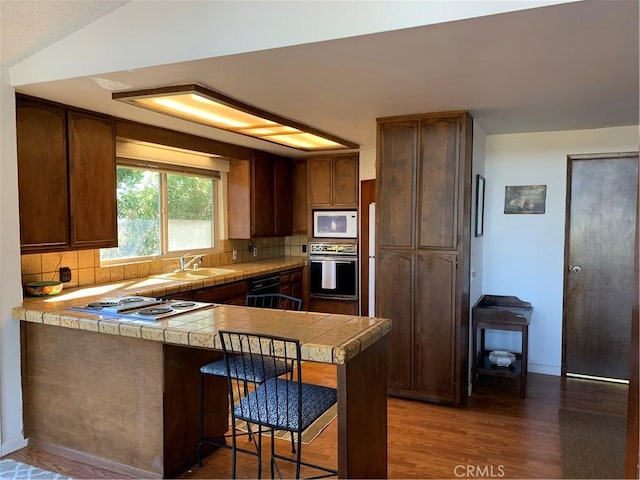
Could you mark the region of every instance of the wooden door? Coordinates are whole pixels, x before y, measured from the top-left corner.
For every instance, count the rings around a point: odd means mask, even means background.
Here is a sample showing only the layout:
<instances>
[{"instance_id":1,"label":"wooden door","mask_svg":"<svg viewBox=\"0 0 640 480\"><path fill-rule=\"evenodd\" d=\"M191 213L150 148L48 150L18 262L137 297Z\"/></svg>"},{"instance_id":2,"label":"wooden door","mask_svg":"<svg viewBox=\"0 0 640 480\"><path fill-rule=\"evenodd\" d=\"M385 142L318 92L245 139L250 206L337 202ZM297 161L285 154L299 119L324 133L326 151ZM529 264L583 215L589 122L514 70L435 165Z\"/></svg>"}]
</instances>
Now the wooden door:
<instances>
[{"instance_id":1,"label":"wooden door","mask_svg":"<svg viewBox=\"0 0 640 480\"><path fill-rule=\"evenodd\" d=\"M376 266L376 304L377 316L392 319L392 328L389 334L387 355L388 361L388 386L391 392L395 390L406 391L413 391L414 387L413 382L413 300L414 296L413 285L413 264L411 252L394 252L381 249L377 251Z\"/></svg>"},{"instance_id":2,"label":"wooden door","mask_svg":"<svg viewBox=\"0 0 640 480\"><path fill-rule=\"evenodd\" d=\"M332 158L309 158L307 162L308 182L308 198L310 206L329 207L332 205Z\"/></svg>"},{"instance_id":3,"label":"wooden door","mask_svg":"<svg viewBox=\"0 0 640 480\"><path fill-rule=\"evenodd\" d=\"M274 230L273 234L277 236L288 236L292 234L293 224L292 168L289 158L283 157L277 157L274 164L274 206L273 210L274 220Z\"/></svg>"},{"instance_id":4,"label":"wooden door","mask_svg":"<svg viewBox=\"0 0 640 480\"><path fill-rule=\"evenodd\" d=\"M378 163L377 178L378 186L376 212L376 241L380 247L407 248L414 248L415 189L416 181L417 122L401 122L403 123L382 124L379 131L380 141L380 155L381 159Z\"/></svg>"},{"instance_id":5,"label":"wooden door","mask_svg":"<svg viewBox=\"0 0 640 480\"><path fill-rule=\"evenodd\" d=\"M453 400L455 355L456 282L456 255L418 253L415 260L416 279L415 310L415 388L426 399L449 402Z\"/></svg>"},{"instance_id":6,"label":"wooden door","mask_svg":"<svg viewBox=\"0 0 640 480\"><path fill-rule=\"evenodd\" d=\"M333 170L332 174L333 180L333 205L337 206L354 207L358 207L358 180L359 176L358 165L358 156L349 156L347 157L336 157L333 161Z\"/></svg>"},{"instance_id":7,"label":"wooden door","mask_svg":"<svg viewBox=\"0 0 640 480\"><path fill-rule=\"evenodd\" d=\"M275 186L274 177L274 170L273 159L266 152L254 151L251 163L251 232L252 236L266 236L273 235L275 230L274 223L274 207L275 203L274 190Z\"/></svg>"},{"instance_id":8,"label":"wooden door","mask_svg":"<svg viewBox=\"0 0 640 480\"><path fill-rule=\"evenodd\" d=\"M566 249L565 254L564 326L563 339L564 352L563 372L601 377L627 379L634 281L633 254L637 214L636 199L638 184L638 153L569 157L568 168Z\"/></svg>"},{"instance_id":9,"label":"wooden door","mask_svg":"<svg viewBox=\"0 0 640 480\"><path fill-rule=\"evenodd\" d=\"M81 248L117 247L116 161L114 122L109 118L77 112L68 111L69 158L69 181L71 213L71 247Z\"/></svg>"},{"instance_id":10,"label":"wooden door","mask_svg":"<svg viewBox=\"0 0 640 480\"><path fill-rule=\"evenodd\" d=\"M298 234L307 235L308 229L309 213L307 199L307 161L303 159L301 160L294 160L293 165L293 234Z\"/></svg>"},{"instance_id":11,"label":"wooden door","mask_svg":"<svg viewBox=\"0 0 640 480\"><path fill-rule=\"evenodd\" d=\"M460 116L447 117L423 120L420 125L420 157L418 196L417 248L442 248L456 250L458 239L457 229L459 149Z\"/></svg>"},{"instance_id":12,"label":"wooden door","mask_svg":"<svg viewBox=\"0 0 640 480\"><path fill-rule=\"evenodd\" d=\"M68 226L68 183L66 118L64 108L16 97L16 120L20 221L20 234L22 253L67 248L69 231Z\"/></svg>"}]
</instances>

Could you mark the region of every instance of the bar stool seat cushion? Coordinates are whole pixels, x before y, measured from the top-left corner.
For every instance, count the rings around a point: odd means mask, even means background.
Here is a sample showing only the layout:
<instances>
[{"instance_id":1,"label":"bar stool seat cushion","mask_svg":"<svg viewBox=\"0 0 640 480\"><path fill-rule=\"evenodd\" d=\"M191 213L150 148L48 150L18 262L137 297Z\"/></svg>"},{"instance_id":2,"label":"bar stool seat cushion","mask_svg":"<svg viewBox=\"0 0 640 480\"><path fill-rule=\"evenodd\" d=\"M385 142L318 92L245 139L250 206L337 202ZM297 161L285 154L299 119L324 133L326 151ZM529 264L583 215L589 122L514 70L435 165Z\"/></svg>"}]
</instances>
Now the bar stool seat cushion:
<instances>
[{"instance_id":1,"label":"bar stool seat cushion","mask_svg":"<svg viewBox=\"0 0 640 480\"><path fill-rule=\"evenodd\" d=\"M271 378L259 386L242 399L234 409L235 416L249 422L258 423L282 430L304 430L309 426L337 401L336 389L312 384L301 383L280 378ZM302 388L302 416L300 419L297 407L298 388Z\"/></svg>"},{"instance_id":2,"label":"bar stool seat cushion","mask_svg":"<svg viewBox=\"0 0 640 480\"><path fill-rule=\"evenodd\" d=\"M262 383L267 379L277 377L291 371L293 367L288 363L283 361L267 362L263 362L259 355L245 354L233 356L229 360L230 376L235 380L243 380L254 383ZM226 363L224 358L204 365L200 369L201 373L206 374L227 377Z\"/></svg>"}]
</instances>

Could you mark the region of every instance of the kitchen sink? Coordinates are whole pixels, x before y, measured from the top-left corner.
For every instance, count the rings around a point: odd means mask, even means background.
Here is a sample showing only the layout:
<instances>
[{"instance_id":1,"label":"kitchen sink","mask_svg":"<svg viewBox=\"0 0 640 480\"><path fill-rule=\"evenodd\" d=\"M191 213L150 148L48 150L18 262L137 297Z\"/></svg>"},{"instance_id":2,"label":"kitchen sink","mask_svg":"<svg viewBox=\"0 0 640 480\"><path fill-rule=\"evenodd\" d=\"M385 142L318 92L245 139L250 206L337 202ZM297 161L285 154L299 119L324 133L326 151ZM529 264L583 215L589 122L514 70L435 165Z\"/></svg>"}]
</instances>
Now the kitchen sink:
<instances>
[{"instance_id":1,"label":"kitchen sink","mask_svg":"<svg viewBox=\"0 0 640 480\"><path fill-rule=\"evenodd\" d=\"M157 277L169 279L189 281L202 280L202 279L225 275L234 273L234 270L221 268L198 268L200 269L181 271L157 275L155 276Z\"/></svg>"}]
</instances>

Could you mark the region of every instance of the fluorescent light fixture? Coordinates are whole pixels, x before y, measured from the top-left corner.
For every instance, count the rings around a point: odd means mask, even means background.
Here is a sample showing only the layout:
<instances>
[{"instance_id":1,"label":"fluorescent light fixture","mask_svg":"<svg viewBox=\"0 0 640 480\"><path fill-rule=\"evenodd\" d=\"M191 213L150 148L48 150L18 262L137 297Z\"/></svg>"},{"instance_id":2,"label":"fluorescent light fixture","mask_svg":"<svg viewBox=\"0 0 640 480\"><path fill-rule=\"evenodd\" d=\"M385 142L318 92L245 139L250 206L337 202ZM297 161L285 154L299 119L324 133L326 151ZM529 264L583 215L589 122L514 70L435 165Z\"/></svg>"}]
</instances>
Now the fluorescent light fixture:
<instances>
[{"instance_id":1,"label":"fluorescent light fixture","mask_svg":"<svg viewBox=\"0 0 640 480\"><path fill-rule=\"evenodd\" d=\"M112 93L112 99L187 120L305 151L339 150L346 149L359 149L358 145L314 128L246 104L220 93L196 84Z\"/></svg>"}]
</instances>

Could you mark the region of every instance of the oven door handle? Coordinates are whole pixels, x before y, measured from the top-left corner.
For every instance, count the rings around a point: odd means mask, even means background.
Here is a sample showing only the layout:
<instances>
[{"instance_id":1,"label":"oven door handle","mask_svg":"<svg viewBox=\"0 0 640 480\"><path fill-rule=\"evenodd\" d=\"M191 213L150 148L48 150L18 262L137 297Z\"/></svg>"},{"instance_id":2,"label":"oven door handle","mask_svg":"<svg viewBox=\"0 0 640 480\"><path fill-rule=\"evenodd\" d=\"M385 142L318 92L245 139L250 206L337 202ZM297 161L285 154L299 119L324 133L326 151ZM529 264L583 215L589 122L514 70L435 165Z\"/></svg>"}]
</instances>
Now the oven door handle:
<instances>
[{"instance_id":1,"label":"oven door handle","mask_svg":"<svg viewBox=\"0 0 640 480\"><path fill-rule=\"evenodd\" d=\"M332 261L336 263L343 264L350 264L355 263L357 262L357 258L356 258L349 260L345 260L344 258L340 257L325 257L321 258L311 258L310 261L312 263L322 263L326 261Z\"/></svg>"}]
</instances>

